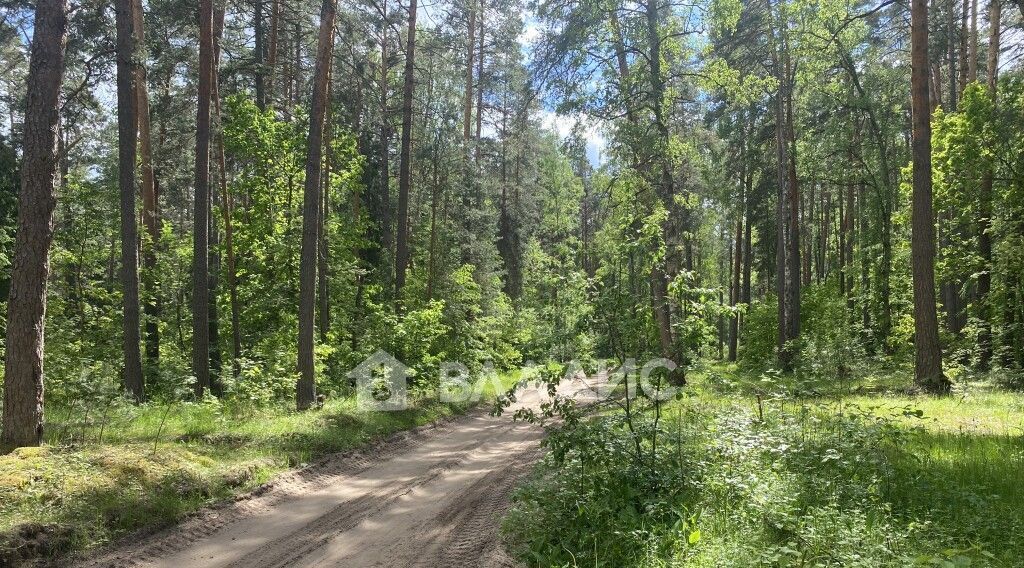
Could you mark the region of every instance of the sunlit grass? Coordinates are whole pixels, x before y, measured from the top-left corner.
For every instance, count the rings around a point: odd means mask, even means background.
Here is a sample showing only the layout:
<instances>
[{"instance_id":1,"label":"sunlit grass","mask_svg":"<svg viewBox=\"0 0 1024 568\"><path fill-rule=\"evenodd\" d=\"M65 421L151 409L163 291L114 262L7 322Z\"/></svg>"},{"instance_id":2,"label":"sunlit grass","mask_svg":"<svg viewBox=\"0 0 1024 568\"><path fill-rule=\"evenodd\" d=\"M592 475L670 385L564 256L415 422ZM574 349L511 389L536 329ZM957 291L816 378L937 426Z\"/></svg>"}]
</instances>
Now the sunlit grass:
<instances>
[{"instance_id":1,"label":"sunlit grass","mask_svg":"<svg viewBox=\"0 0 1024 568\"><path fill-rule=\"evenodd\" d=\"M415 397L407 410L392 412L360 412L353 397L328 399L322 408L298 413L288 403L266 408L246 408L210 401L203 403L152 403L138 407L122 404L87 415L80 409L50 406L47 413L47 444L40 448L22 448L0 458L0 565L5 565L5 555L15 545L14 532L33 526L53 528L41 552L52 555L88 548L140 528L168 525L193 510L258 486L284 470L305 464L323 455L351 450L401 431L450 417L471 408L471 403L442 403L431 397ZM490 385L483 389L483 401L493 400L498 386ZM501 377L502 385L512 385L511 377Z\"/></svg>"}]
</instances>

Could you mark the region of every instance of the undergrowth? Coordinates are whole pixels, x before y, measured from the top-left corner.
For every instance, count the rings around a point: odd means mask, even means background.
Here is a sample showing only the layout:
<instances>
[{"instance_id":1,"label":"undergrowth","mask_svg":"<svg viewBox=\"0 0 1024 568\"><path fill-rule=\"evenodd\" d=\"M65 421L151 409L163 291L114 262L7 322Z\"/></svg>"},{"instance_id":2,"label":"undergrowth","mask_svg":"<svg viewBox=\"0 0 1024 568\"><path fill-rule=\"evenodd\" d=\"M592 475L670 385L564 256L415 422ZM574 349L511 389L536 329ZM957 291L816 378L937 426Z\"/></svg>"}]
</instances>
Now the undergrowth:
<instances>
[{"instance_id":1,"label":"undergrowth","mask_svg":"<svg viewBox=\"0 0 1024 568\"><path fill-rule=\"evenodd\" d=\"M786 383L776 375L723 377L713 372L687 387L684 394L658 408L638 397L627 413L622 406L552 429L546 457L518 492L503 527L510 549L531 566L601 567L724 566L1020 566L1024 560L1024 396L977 387L943 399L866 392L855 386L842 395L808 389Z\"/></svg>"}]
</instances>

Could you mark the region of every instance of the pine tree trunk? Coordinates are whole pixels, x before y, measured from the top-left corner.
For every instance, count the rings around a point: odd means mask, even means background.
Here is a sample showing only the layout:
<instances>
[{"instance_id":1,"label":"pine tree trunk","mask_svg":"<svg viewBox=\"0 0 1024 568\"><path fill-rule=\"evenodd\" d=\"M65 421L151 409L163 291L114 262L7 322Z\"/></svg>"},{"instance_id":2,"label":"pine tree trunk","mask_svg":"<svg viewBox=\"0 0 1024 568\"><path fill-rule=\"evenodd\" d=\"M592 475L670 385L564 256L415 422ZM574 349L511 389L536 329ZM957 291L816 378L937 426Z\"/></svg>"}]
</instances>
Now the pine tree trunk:
<instances>
[{"instance_id":1,"label":"pine tree trunk","mask_svg":"<svg viewBox=\"0 0 1024 568\"><path fill-rule=\"evenodd\" d=\"M977 80L978 48L978 0L970 0L971 4L969 39L968 41L967 80L968 84Z\"/></svg>"},{"instance_id":2,"label":"pine tree trunk","mask_svg":"<svg viewBox=\"0 0 1024 568\"><path fill-rule=\"evenodd\" d=\"M406 273L410 258L409 245L409 197L411 181L412 119L415 78L415 45L417 0L409 0L408 31L404 76L402 117L397 228L397 239L395 261L395 289L396 309L400 309L402 299L401 294L406 282Z\"/></svg>"},{"instance_id":3,"label":"pine tree trunk","mask_svg":"<svg viewBox=\"0 0 1024 568\"><path fill-rule=\"evenodd\" d=\"M271 10L270 33L266 58L266 97L268 104L273 105L275 88L276 68L280 27L280 11L281 9L280 0L273 0Z\"/></svg>"},{"instance_id":4,"label":"pine tree trunk","mask_svg":"<svg viewBox=\"0 0 1024 568\"><path fill-rule=\"evenodd\" d=\"M214 73L213 90L214 110L217 118L217 122L221 129L221 134L217 149L217 156L224 228L224 242L227 261L227 270L225 276L228 288L230 309L232 344L232 375L236 378L240 375L241 340L240 317L240 309L237 290L237 282L236 259L233 240L233 197L228 189L221 109L218 77Z\"/></svg>"},{"instance_id":5,"label":"pine tree trunk","mask_svg":"<svg viewBox=\"0 0 1024 568\"><path fill-rule=\"evenodd\" d=\"M915 381L924 390L937 393L948 392L950 385L943 373L936 307L934 272L935 242L932 202L930 109L928 87L928 0L911 0L911 79L913 138L912 144L913 156L912 235L911 243L915 326Z\"/></svg>"},{"instance_id":6,"label":"pine tree trunk","mask_svg":"<svg viewBox=\"0 0 1024 568\"><path fill-rule=\"evenodd\" d=\"M318 308L319 336L321 341L326 344L329 339L328 335L331 328L329 272L329 242L327 231L330 208L331 169L333 153L331 149L333 129L332 73L333 69L329 69L327 83L324 140L324 151L325 155L322 185L322 195L318 220L318 251L317 260Z\"/></svg>"},{"instance_id":7,"label":"pine tree trunk","mask_svg":"<svg viewBox=\"0 0 1024 568\"><path fill-rule=\"evenodd\" d=\"M120 191L121 251L123 298L123 351L124 361L123 378L125 390L135 401L140 402L144 399L144 384L142 372L140 345L140 324L138 230L136 217L135 178L138 127L136 79L137 79L135 34L133 12L133 0L117 0L115 5L117 48L117 89L119 187Z\"/></svg>"},{"instance_id":8,"label":"pine tree trunk","mask_svg":"<svg viewBox=\"0 0 1024 568\"><path fill-rule=\"evenodd\" d=\"M157 248L160 239L161 225L157 203L156 182L152 156L152 138L146 65L142 63L137 66L136 86L138 106L138 126L141 180L142 210L143 224L149 238L144 240L142 282L145 288L143 304L146 356L148 365L155 369L159 362L160 350L159 321L160 315L159 292L156 279ZM144 46L145 38L144 14L141 0L133 0L133 17L137 46Z\"/></svg>"},{"instance_id":9,"label":"pine tree trunk","mask_svg":"<svg viewBox=\"0 0 1024 568\"><path fill-rule=\"evenodd\" d=\"M994 269L992 236L993 190L995 171L994 161L990 161L982 177L979 194L979 251L982 262L982 269L978 277L978 311L980 326L978 339L979 355L978 367L985 371L990 367L994 349L993 346L991 292L992 273ZM1000 29L1001 11L1000 0L990 0L990 34L988 54L988 90L994 107L998 99L998 57L1000 46Z\"/></svg>"},{"instance_id":10,"label":"pine tree trunk","mask_svg":"<svg viewBox=\"0 0 1024 568\"><path fill-rule=\"evenodd\" d=\"M735 309L740 299L741 274L743 254L744 228L743 218L741 214L736 224L736 230L733 258L730 300L730 306ZM738 314L733 313L730 318L728 357L729 362L735 362L737 359L739 324ZM741 203L745 200L745 196L741 193Z\"/></svg>"},{"instance_id":11,"label":"pine tree trunk","mask_svg":"<svg viewBox=\"0 0 1024 568\"><path fill-rule=\"evenodd\" d=\"M315 390L314 346L318 225L318 215L321 203L320 187L321 183L324 126L327 104L327 88L332 52L336 9L335 0L324 0L322 5L314 75L309 134L307 141L307 153L303 208L303 227L301 251L298 362L300 374L296 389L296 403L298 411L312 407L316 397Z\"/></svg>"},{"instance_id":12,"label":"pine tree trunk","mask_svg":"<svg viewBox=\"0 0 1024 568\"><path fill-rule=\"evenodd\" d=\"M193 372L196 379L195 389L196 395L201 397L210 386L209 345L209 213L210 201L209 166L211 98L213 75L213 0L200 0L200 32L198 94L195 164L195 178L193 256Z\"/></svg>"},{"instance_id":13,"label":"pine tree trunk","mask_svg":"<svg viewBox=\"0 0 1024 568\"><path fill-rule=\"evenodd\" d=\"M43 365L47 278L49 273L49 249L52 242L54 227L53 217L59 180L57 148L60 88L64 73L68 29L67 4L65 0L36 0L23 129L22 159L17 228L12 258L7 314L4 398L0 447L38 446L43 439Z\"/></svg>"},{"instance_id":14,"label":"pine tree trunk","mask_svg":"<svg viewBox=\"0 0 1024 568\"><path fill-rule=\"evenodd\" d=\"M260 110L265 110L267 98L266 87L265 49L264 42L265 31L264 26L264 16L263 12L264 4L263 0L254 0L254 17L253 21L254 37L254 76L256 103Z\"/></svg>"}]
</instances>

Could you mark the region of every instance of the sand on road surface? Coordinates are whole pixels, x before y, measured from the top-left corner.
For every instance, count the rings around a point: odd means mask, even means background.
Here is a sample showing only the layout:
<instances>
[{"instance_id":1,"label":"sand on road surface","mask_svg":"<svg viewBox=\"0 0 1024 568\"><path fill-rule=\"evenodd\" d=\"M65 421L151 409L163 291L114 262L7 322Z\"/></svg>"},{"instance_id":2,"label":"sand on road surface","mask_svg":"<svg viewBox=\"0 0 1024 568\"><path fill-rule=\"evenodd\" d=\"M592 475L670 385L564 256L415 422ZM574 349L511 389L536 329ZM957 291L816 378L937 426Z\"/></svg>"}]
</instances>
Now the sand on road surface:
<instances>
[{"instance_id":1,"label":"sand on road surface","mask_svg":"<svg viewBox=\"0 0 1024 568\"><path fill-rule=\"evenodd\" d=\"M497 529L511 489L541 455L539 444L545 433L539 425L513 421L512 414L518 407L537 407L546 396L531 390L501 417L492 417L483 409L447 423L403 433L376 447L354 454L330 457L301 470L282 475L269 484L230 503L201 511L174 527L147 537L127 540L115 548L80 563L81 568L114 567L208 568L337 567L497 567L514 565L501 548ZM596 397L591 384L579 379L561 383L559 391L587 401Z\"/></svg>"}]
</instances>

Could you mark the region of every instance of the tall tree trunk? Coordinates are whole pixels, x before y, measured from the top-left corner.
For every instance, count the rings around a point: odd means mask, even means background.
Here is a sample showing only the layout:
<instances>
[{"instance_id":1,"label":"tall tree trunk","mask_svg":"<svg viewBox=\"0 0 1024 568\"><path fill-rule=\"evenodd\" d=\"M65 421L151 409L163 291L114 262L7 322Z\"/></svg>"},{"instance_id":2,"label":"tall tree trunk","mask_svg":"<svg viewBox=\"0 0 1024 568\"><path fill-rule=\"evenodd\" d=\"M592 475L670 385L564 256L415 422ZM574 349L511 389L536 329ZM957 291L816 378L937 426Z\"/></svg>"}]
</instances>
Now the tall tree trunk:
<instances>
[{"instance_id":1,"label":"tall tree trunk","mask_svg":"<svg viewBox=\"0 0 1024 568\"><path fill-rule=\"evenodd\" d=\"M730 290L730 306L735 309L740 300L740 292L744 235L743 231L744 225L742 212L736 224L736 229L732 268L731 273L732 278ZM730 318L728 357L729 362L735 362L737 359L739 324L738 314L733 313ZM746 200L741 190L741 205Z\"/></svg>"},{"instance_id":2,"label":"tall tree trunk","mask_svg":"<svg viewBox=\"0 0 1024 568\"><path fill-rule=\"evenodd\" d=\"M978 0L970 0L971 4L970 26L968 50L969 50L967 65L968 65L967 79L968 83L973 82L977 80L978 48Z\"/></svg>"},{"instance_id":3,"label":"tall tree trunk","mask_svg":"<svg viewBox=\"0 0 1024 568\"><path fill-rule=\"evenodd\" d=\"M209 343L209 213L211 192L209 183L210 113L213 72L213 0L200 0L200 32L197 125L195 163L195 177L193 257L193 372L196 379L195 389L196 395L201 397L210 386Z\"/></svg>"},{"instance_id":4,"label":"tall tree trunk","mask_svg":"<svg viewBox=\"0 0 1024 568\"><path fill-rule=\"evenodd\" d=\"M317 258L318 308L319 336L321 341L326 344L329 339L329 332L331 326L329 272L329 241L327 233L328 223L328 216L330 212L330 198L332 158L333 112L332 85L333 65L328 72L326 99L327 108L325 112L324 147L325 154L322 187L322 195L318 220L318 253Z\"/></svg>"},{"instance_id":5,"label":"tall tree trunk","mask_svg":"<svg viewBox=\"0 0 1024 568\"><path fill-rule=\"evenodd\" d=\"M280 29L280 17L281 5L280 0L272 0L270 27L270 33L266 58L266 99L269 105L273 105L274 98L276 70L276 65L278 53L278 46Z\"/></svg>"},{"instance_id":6,"label":"tall tree trunk","mask_svg":"<svg viewBox=\"0 0 1024 568\"><path fill-rule=\"evenodd\" d=\"M408 31L404 74L399 184L396 255L395 256L395 290L396 308L400 308L402 299L401 294L406 282L406 271L410 260L409 243L409 197L411 182L412 120L415 79L415 47L417 0L410 0L408 11Z\"/></svg>"},{"instance_id":7,"label":"tall tree trunk","mask_svg":"<svg viewBox=\"0 0 1024 568\"><path fill-rule=\"evenodd\" d=\"M783 19L782 34L783 58L786 78L785 103L786 112L785 116L786 138L789 146L787 186L789 211L788 221L789 245L789 281L786 292L788 296L787 301L788 314L787 323L787 341L790 345L787 356L790 364L795 356L795 341L800 337L801 313L801 283L799 279L801 262L799 215L799 205L801 198L797 173L797 160L793 110L793 71L791 63L786 22Z\"/></svg>"},{"instance_id":8,"label":"tall tree trunk","mask_svg":"<svg viewBox=\"0 0 1024 568\"><path fill-rule=\"evenodd\" d=\"M950 385L943 373L936 307L934 271L935 245L931 168L931 135L928 84L928 0L911 0L911 76L913 139L912 143L913 155L912 237L911 243L915 326L915 382L925 390L938 393L948 392Z\"/></svg>"},{"instance_id":9,"label":"tall tree trunk","mask_svg":"<svg viewBox=\"0 0 1024 568\"><path fill-rule=\"evenodd\" d=\"M146 65L142 63L136 67L136 82L139 143L143 224L149 238L144 241L142 282L145 287L143 304L146 356L149 366L154 368L158 365L160 352L159 320L160 314L159 292L156 277L157 250L160 237L161 226L157 201L156 182L152 156L152 138ZM144 14L141 0L133 0L133 17L137 48L144 46L145 37Z\"/></svg>"},{"instance_id":10,"label":"tall tree trunk","mask_svg":"<svg viewBox=\"0 0 1024 568\"><path fill-rule=\"evenodd\" d=\"M335 0L324 0L321 11L310 117L310 128L308 137L303 209L303 227L301 253L298 360L300 375L296 389L296 405L299 410L309 409L315 401L314 350L318 216L321 198L320 193L324 125L327 105L327 85L331 63L336 9Z\"/></svg>"},{"instance_id":11,"label":"tall tree trunk","mask_svg":"<svg viewBox=\"0 0 1024 568\"><path fill-rule=\"evenodd\" d=\"M475 41L476 11L475 0L470 0L468 26L468 34L466 58L465 83L465 93L463 103L463 139L464 143L468 143L471 135L471 129L473 105L474 67Z\"/></svg>"},{"instance_id":12,"label":"tall tree trunk","mask_svg":"<svg viewBox=\"0 0 1024 568\"><path fill-rule=\"evenodd\" d=\"M241 342L240 311L237 289L237 278L236 259L233 240L233 197L227 186L226 162L223 135L218 74L214 74L213 83L213 92L214 108L221 135L218 141L217 156L224 228L224 242L227 261L227 270L225 276L228 288L230 309L232 344L232 371L233 377L237 378L240 373Z\"/></svg>"},{"instance_id":13,"label":"tall tree trunk","mask_svg":"<svg viewBox=\"0 0 1024 568\"><path fill-rule=\"evenodd\" d=\"M959 51L960 55L958 69L958 95L961 99L968 81L968 62L969 58L968 53L969 27L968 23L971 4L973 0L963 0L962 5L962 13L960 29L960 34Z\"/></svg>"},{"instance_id":14,"label":"tall tree trunk","mask_svg":"<svg viewBox=\"0 0 1024 568\"><path fill-rule=\"evenodd\" d=\"M978 367L984 370L989 368L993 353L991 292L992 272L994 268L992 239L993 191L995 172L995 160L990 160L981 180L979 195L980 206L979 217L979 250L982 261L982 269L978 277L978 307L980 326L978 339L979 355ZM988 55L988 90L994 107L998 99L998 58L1000 46L1001 7L1000 0L990 0L990 33Z\"/></svg>"},{"instance_id":15,"label":"tall tree trunk","mask_svg":"<svg viewBox=\"0 0 1024 568\"><path fill-rule=\"evenodd\" d=\"M957 82L956 59L956 0L947 0L947 19L946 23L947 27L947 61L949 78L948 99L948 111L955 112L957 108Z\"/></svg>"},{"instance_id":16,"label":"tall tree trunk","mask_svg":"<svg viewBox=\"0 0 1024 568\"><path fill-rule=\"evenodd\" d=\"M470 244L473 230L472 216L464 213L470 210L472 189L474 182L474 176L471 168L473 111L474 101L474 65L476 50L476 42L475 38L477 17L477 7L476 0L469 0L465 68L465 86L463 102L463 135L462 140L463 162L463 184L460 201L464 212L461 219L461 229L464 233L460 250L460 261L464 264L471 262L472 253Z\"/></svg>"},{"instance_id":17,"label":"tall tree trunk","mask_svg":"<svg viewBox=\"0 0 1024 568\"><path fill-rule=\"evenodd\" d=\"M479 0L480 6L480 12L478 24L479 29L478 40L477 79L476 97L477 97L475 118L476 122L475 139L475 161L478 169L480 165L481 151L480 142L482 134L483 114L484 110L483 103L483 89L485 54L485 19L486 13L485 4L485 0ZM482 196L479 190L481 185L477 183L473 185L477 191L476 196L477 204L478 208L482 202Z\"/></svg>"},{"instance_id":18,"label":"tall tree trunk","mask_svg":"<svg viewBox=\"0 0 1024 568\"><path fill-rule=\"evenodd\" d=\"M137 152L137 134L138 130L136 81L137 77L136 47L133 11L133 0L117 0L115 5L117 48L117 82L118 147L121 235L121 250L123 297L123 352L124 360L123 379L125 389L134 400L141 402L144 398L144 382L142 372L140 345L140 322L138 236L138 228L136 216L135 175Z\"/></svg>"},{"instance_id":19,"label":"tall tree trunk","mask_svg":"<svg viewBox=\"0 0 1024 568\"><path fill-rule=\"evenodd\" d=\"M223 359L220 347L220 324L217 299L221 264L219 224L212 214L208 214L209 229L209 345L211 376L211 390L215 396L223 396L223 383L222 379ZM221 46L225 20L225 6L222 2L215 8L213 28L214 32L213 39L214 54L211 72L211 91L212 105L219 119L220 101L215 99L219 96L219 81L218 74L220 62ZM219 171L218 186L211 186L211 204L216 204L223 210L226 191L226 168Z\"/></svg>"},{"instance_id":20,"label":"tall tree trunk","mask_svg":"<svg viewBox=\"0 0 1024 568\"><path fill-rule=\"evenodd\" d=\"M54 230L53 216L59 179L57 150L60 88L64 73L68 22L66 0L36 0L23 129L22 159L17 228L11 264L10 289L7 306L6 346L1 444L5 447L39 446L43 435L43 365L47 278L49 273L49 252Z\"/></svg>"},{"instance_id":21,"label":"tall tree trunk","mask_svg":"<svg viewBox=\"0 0 1024 568\"><path fill-rule=\"evenodd\" d=\"M388 73L389 69L388 34L389 27L385 22L381 28L381 63L380 78L381 115L380 136L381 140L380 157L380 208L381 247L386 256L391 253L394 240L391 207L390 184L390 148L391 126L390 118ZM382 0L382 8L383 18L387 20L387 0ZM391 270L386 270L384 277L385 282L391 279Z\"/></svg>"},{"instance_id":22,"label":"tall tree trunk","mask_svg":"<svg viewBox=\"0 0 1024 568\"><path fill-rule=\"evenodd\" d=\"M253 19L254 39L254 75L256 103L260 110L265 110L267 101L265 56L264 35L265 37L264 20L264 0L254 0L254 15Z\"/></svg>"},{"instance_id":23,"label":"tall tree trunk","mask_svg":"<svg viewBox=\"0 0 1024 568\"><path fill-rule=\"evenodd\" d=\"M674 187L671 162L667 154L670 136L664 110L665 86L661 63L662 58L660 9L657 0L649 0L644 6L646 14L646 31L649 48L648 61L650 68L650 99L657 136L656 153L659 157L660 177L656 187L658 197L669 212L676 210L674 203ZM662 230L666 250L665 258L655 262L651 272L652 309L657 327L662 356L667 359L677 359L674 336L671 324L671 309L668 296L668 281L675 276L673 268L678 263L674 259L677 255L675 239L670 224L676 220L668 219L663 223ZM674 361L685 369L686 361Z\"/></svg>"}]
</instances>

